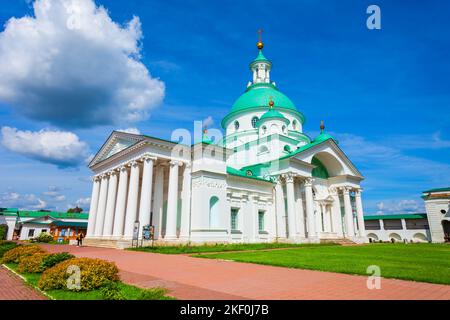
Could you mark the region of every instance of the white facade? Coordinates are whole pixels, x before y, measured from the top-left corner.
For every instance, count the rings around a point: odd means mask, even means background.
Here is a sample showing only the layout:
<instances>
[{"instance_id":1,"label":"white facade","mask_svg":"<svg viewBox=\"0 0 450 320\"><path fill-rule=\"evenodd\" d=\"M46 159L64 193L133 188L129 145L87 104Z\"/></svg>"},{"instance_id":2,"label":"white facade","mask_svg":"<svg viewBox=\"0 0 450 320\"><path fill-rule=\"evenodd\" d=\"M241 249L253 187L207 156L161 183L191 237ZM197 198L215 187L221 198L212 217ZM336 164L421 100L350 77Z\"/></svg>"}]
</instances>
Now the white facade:
<instances>
[{"instance_id":1,"label":"white facade","mask_svg":"<svg viewBox=\"0 0 450 320\"><path fill-rule=\"evenodd\" d=\"M423 192L422 198L424 199L428 219L432 242L439 243L446 242L450 242L450 188L442 188L440 189L435 189Z\"/></svg>"},{"instance_id":2,"label":"white facade","mask_svg":"<svg viewBox=\"0 0 450 320\"><path fill-rule=\"evenodd\" d=\"M163 243L210 243L283 241L292 242L314 242L344 238L357 242L367 242L364 225L360 183L363 177L341 150L336 141L322 131L321 135L314 140L303 134L303 117L270 81L271 62L251 63L254 78L247 89L252 98L243 98L244 107L238 106L221 122L226 132L223 140L216 144L208 142L188 146L152 137L114 131L89 165L94 174L86 244L108 243L117 247L130 246L136 221L141 229L145 225L154 225L156 242Z\"/></svg>"},{"instance_id":3,"label":"white facade","mask_svg":"<svg viewBox=\"0 0 450 320\"><path fill-rule=\"evenodd\" d=\"M431 234L427 218L425 214L407 214L403 215L396 215L376 216L366 217L365 226L368 239L373 242L377 242L381 241L386 242L405 242L422 243L431 242Z\"/></svg>"}]
</instances>

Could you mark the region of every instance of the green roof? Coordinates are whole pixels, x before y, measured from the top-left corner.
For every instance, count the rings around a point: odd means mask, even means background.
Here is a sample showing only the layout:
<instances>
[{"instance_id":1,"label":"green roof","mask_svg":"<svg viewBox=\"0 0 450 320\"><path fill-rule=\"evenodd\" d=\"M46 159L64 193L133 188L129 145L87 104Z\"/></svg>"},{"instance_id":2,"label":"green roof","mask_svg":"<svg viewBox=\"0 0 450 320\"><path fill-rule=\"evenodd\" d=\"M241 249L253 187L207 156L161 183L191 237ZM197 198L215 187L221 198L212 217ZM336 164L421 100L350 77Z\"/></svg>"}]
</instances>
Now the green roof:
<instances>
[{"instance_id":1,"label":"green roof","mask_svg":"<svg viewBox=\"0 0 450 320\"><path fill-rule=\"evenodd\" d=\"M445 187L447 188L438 188L432 189L425 191L423 191L423 193L427 193L440 192L450 191L450 187Z\"/></svg>"},{"instance_id":2,"label":"green roof","mask_svg":"<svg viewBox=\"0 0 450 320\"><path fill-rule=\"evenodd\" d=\"M275 119L279 119L283 121L287 124L289 124L290 121L282 114L273 108L270 108L269 111L268 111L262 115L260 119L258 120L257 124L258 128L262 122L266 120Z\"/></svg>"},{"instance_id":3,"label":"green roof","mask_svg":"<svg viewBox=\"0 0 450 320\"><path fill-rule=\"evenodd\" d=\"M251 64L251 65L256 62L260 62L263 61L271 63L270 62L267 58L266 59L262 52L262 50L259 50L258 54L254 61Z\"/></svg>"},{"instance_id":4,"label":"green roof","mask_svg":"<svg viewBox=\"0 0 450 320\"><path fill-rule=\"evenodd\" d=\"M76 227L87 228L87 222L70 222L60 221L56 221L52 223L56 226L71 227Z\"/></svg>"},{"instance_id":5,"label":"green roof","mask_svg":"<svg viewBox=\"0 0 450 320\"><path fill-rule=\"evenodd\" d=\"M271 180L262 178L257 176L251 175L247 175L245 171L240 170L227 166L227 174L235 176L243 177L244 178L253 179L266 182L272 182Z\"/></svg>"},{"instance_id":6,"label":"green roof","mask_svg":"<svg viewBox=\"0 0 450 320\"><path fill-rule=\"evenodd\" d=\"M19 213L19 217L25 217L36 218L40 217L49 216L55 219L80 219L87 220L88 218L88 213L69 213L65 212L47 211L37 211L19 210L11 208L6 208L2 210L0 210L0 213L4 213L6 215L11 215Z\"/></svg>"},{"instance_id":7,"label":"green roof","mask_svg":"<svg viewBox=\"0 0 450 320\"><path fill-rule=\"evenodd\" d=\"M382 215L372 215L364 216L364 220L384 220L403 219L422 219L427 218L427 214L423 213L417 213L413 214L402 214Z\"/></svg>"},{"instance_id":8,"label":"green roof","mask_svg":"<svg viewBox=\"0 0 450 320\"><path fill-rule=\"evenodd\" d=\"M305 121L304 117L297 109L293 102L285 95L276 88L273 84L265 83L257 83L259 84L254 84L248 87L245 93L238 98L233 105L231 111L222 121L222 127L225 128L227 120L232 116L238 113L254 109L263 108L267 108L267 107L271 97L275 105L274 109L281 111L290 111L295 113L299 116L302 123Z\"/></svg>"}]
</instances>

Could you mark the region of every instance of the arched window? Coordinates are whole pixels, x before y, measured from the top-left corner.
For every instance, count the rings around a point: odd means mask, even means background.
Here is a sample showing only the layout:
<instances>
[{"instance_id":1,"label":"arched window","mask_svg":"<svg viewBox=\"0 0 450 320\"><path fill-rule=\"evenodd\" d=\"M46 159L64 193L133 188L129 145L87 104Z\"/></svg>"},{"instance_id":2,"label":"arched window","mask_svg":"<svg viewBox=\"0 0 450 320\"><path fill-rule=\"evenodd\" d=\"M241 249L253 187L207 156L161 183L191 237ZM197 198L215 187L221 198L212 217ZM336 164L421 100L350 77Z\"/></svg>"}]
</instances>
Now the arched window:
<instances>
[{"instance_id":1,"label":"arched window","mask_svg":"<svg viewBox=\"0 0 450 320\"><path fill-rule=\"evenodd\" d=\"M285 133L286 133L286 127L284 124L282 127L282 132Z\"/></svg>"},{"instance_id":2,"label":"arched window","mask_svg":"<svg viewBox=\"0 0 450 320\"><path fill-rule=\"evenodd\" d=\"M254 128L256 128L256 123L258 122L259 118L255 116L254 116L251 121L253 129Z\"/></svg>"},{"instance_id":3,"label":"arched window","mask_svg":"<svg viewBox=\"0 0 450 320\"><path fill-rule=\"evenodd\" d=\"M236 121L235 120L234 125L235 130L238 130L239 128L239 123L240 122Z\"/></svg>"},{"instance_id":4,"label":"arched window","mask_svg":"<svg viewBox=\"0 0 450 320\"><path fill-rule=\"evenodd\" d=\"M209 205L209 225L210 229L218 228L219 226L219 205L218 207L219 202L219 198L217 196L213 196L210 198Z\"/></svg>"},{"instance_id":5,"label":"arched window","mask_svg":"<svg viewBox=\"0 0 450 320\"><path fill-rule=\"evenodd\" d=\"M264 126L262 128L262 134L266 134L267 130L267 128L268 127Z\"/></svg>"},{"instance_id":6,"label":"arched window","mask_svg":"<svg viewBox=\"0 0 450 320\"><path fill-rule=\"evenodd\" d=\"M293 120L292 124L293 130L297 130L297 121L295 120Z\"/></svg>"}]
</instances>

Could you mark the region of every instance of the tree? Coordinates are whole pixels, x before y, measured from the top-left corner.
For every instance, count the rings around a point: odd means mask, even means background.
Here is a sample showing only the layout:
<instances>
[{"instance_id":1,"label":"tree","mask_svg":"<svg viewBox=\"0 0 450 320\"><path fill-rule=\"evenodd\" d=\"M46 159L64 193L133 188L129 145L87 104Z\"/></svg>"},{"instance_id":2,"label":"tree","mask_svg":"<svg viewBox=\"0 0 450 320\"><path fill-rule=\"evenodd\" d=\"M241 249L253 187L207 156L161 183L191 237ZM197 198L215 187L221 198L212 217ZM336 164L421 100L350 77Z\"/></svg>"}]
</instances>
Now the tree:
<instances>
[{"instance_id":1,"label":"tree","mask_svg":"<svg viewBox=\"0 0 450 320\"><path fill-rule=\"evenodd\" d=\"M69 208L67 212L68 213L80 213L84 210L83 209L77 206L74 208Z\"/></svg>"}]
</instances>

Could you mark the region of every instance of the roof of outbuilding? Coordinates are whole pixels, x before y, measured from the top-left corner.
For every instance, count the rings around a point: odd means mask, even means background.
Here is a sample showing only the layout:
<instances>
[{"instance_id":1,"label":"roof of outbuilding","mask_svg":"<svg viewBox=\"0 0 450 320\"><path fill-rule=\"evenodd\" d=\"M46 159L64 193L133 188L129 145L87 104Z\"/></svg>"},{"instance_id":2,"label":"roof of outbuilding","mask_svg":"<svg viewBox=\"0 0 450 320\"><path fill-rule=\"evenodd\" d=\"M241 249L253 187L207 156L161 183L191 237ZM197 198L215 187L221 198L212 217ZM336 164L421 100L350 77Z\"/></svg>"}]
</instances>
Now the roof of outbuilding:
<instances>
[{"instance_id":1,"label":"roof of outbuilding","mask_svg":"<svg viewBox=\"0 0 450 320\"><path fill-rule=\"evenodd\" d=\"M364 216L364 220L388 220L407 219L422 219L427 218L427 214L425 213L416 213L412 214L401 214L381 215L370 215Z\"/></svg>"}]
</instances>

